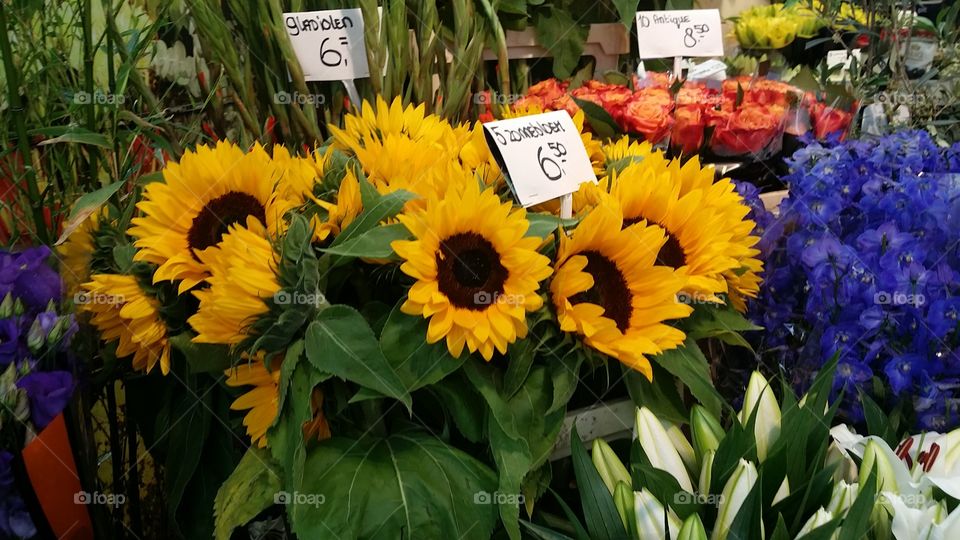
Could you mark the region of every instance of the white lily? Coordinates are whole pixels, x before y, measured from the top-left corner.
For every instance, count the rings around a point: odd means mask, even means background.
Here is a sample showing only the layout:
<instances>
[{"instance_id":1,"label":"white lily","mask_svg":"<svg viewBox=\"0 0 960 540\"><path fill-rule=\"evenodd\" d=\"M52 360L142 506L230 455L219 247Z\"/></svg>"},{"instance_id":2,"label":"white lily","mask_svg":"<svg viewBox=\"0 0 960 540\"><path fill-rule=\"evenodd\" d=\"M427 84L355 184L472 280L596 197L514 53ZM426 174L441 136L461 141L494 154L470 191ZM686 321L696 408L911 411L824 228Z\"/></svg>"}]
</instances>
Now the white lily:
<instances>
[{"instance_id":1,"label":"white lily","mask_svg":"<svg viewBox=\"0 0 960 540\"><path fill-rule=\"evenodd\" d=\"M955 510L947 516L945 503L931 503L918 508L911 504L899 494L885 491L881 495L883 503L889 507L893 515L891 526L891 530L896 540L951 540L960 537L960 511Z\"/></svg>"},{"instance_id":2,"label":"white lily","mask_svg":"<svg viewBox=\"0 0 960 540\"><path fill-rule=\"evenodd\" d=\"M833 519L833 514L824 508L821 507L815 514L810 517L798 533L796 539L798 540L805 535L811 532L815 529L827 523ZM835 531L831 538L838 536L838 531Z\"/></svg>"},{"instance_id":3,"label":"white lily","mask_svg":"<svg viewBox=\"0 0 960 540\"><path fill-rule=\"evenodd\" d=\"M634 512L634 497L633 492L629 484L622 482L618 482L614 491L614 501L622 522L627 530L630 537L635 538L637 533L634 529L636 524L636 518Z\"/></svg>"},{"instance_id":4,"label":"white lily","mask_svg":"<svg viewBox=\"0 0 960 540\"><path fill-rule=\"evenodd\" d=\"M725 540L736 516L749 493L757 482L758 476L756 466L752 463L740 458L739 464L724 486L721 497L721 503L710 540Z\"/></svg>"},{"instance_id":5,"label":"white lily","mask_svg":"<svg viewBox=\"0 0 960 540\"><path fill-rule=\"evenodd\" d=\"M825 466L836 464L833 477L835 483L842 481L850 483L858 483L859 471L857 464L850 457L846 451L840 449L836 440L830 442L825 460Z\"/></svg>"},{"instance_id":6,"label":"white lily","mask_svg":"<svg viewBox=\"0 0 960 540\"><path fill-rule=\"evenodd\" d=\"M743 407L738 416L741 423L745 425L756 409L756 421L754 430L756 442L758 460L763 463L769 451L779 436L781 424L781 410L774 394L768 382L759 372L755 371L751 375L744 398Z\"/></svg>"},{"instance_id":7,"label":"white lily","mask_svg":"<svg viewBox=\"0 0 960 540\"><path fill-rule=\"evenodd\" d=\"M638 538L643 539L652 538L675 538L681 528L682 524L677 515L671 510L665 508L648 490L644 489L639 492L634 492L634 509ZM665 521L669 530L664 530Z\"/></svg>"},{"instance_id":8,"label":"white lily","mask_svg":"<svg viewBox=\"0 0 960 540\"><path fill-rule=\"evenodd\" d=\"M893 485L886 485L881 488L888 491L896 491L903 495L927 494L935 486L955 499L960 499L960 429L944 434L930 432L910 437L901 442L894 451L885 441L876 436L864 437L855 434L848 426L840 425L831 429L831 434L841 451L849 455L854 455L866 461L868 445L873 448L875 456L885 458L880 462L884 467L889 464L889 470L880 471L892 476ZM860 474L865 480L864 471L866 464L862 463Z\"/></svg>"},{"instance_id":9,"label":"white lily","mask_svg":"<svg viewBox=\"0 0 960 540\"><path fill-rule=\"evenodd\" d=\"M681 457L659 419L646 407L642 407L637 410L636 419L636 430L637 436L643 450L653 467L663 470L671 474L678 482L681 488L688 492L693 493L692 482Z\"/></svg>"}]
</instances>

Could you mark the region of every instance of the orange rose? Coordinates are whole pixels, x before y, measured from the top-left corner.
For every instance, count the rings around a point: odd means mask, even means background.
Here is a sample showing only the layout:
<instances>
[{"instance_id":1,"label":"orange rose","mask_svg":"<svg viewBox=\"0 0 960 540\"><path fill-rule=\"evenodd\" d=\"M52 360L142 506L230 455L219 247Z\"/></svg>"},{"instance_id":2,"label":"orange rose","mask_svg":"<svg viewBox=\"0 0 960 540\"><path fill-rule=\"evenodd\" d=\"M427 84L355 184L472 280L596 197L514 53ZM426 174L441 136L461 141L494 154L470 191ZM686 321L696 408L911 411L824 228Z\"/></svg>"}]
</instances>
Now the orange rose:
<instances>
[{"instance_id":1,"label":"orange rose","mask_svg":"<svg viewBox=\"0 0 960 540\"><path fill-rule=\"evenodd\" d=\"M670 130L672 123L671 111L673 104L668 92L666 102L659 93L645 93L641 91L636 93L632 99L627 103L619 120L624 131L643 134L645 140L653 144L659 143Z\"/></svg>"},{"instance_id":2,"label":"orange rose","mask_svg":"<svg viewBox=\"0 0 960 540\"><path fill-rule=\"evenodd\" d=\"M685 105L676 107L674 115L675 121L671 138L671 145L682 153L687 155L697 153L703 144L705 123L704 115L699 105Z\"/></svg>"},{"instance_id":3,"label":"orange rose","mask_svg":"<svg viewBox=\"0 0 960 540\"><path fill-rule=\"evenodd\" d=\"M729 113L714 115L712 120L715 126L711 142L711 148L719 155L731 155L758 154L774 142L776 137L782 133L785 109L755 105L749 105Z\"/></svg>"},{"instance_id":4,"label":"orange rose","mask_svg":"<svg viewBox=\"0 0 960 540\"><path fill-rule=\"evenodd\" d=\"M841 141L844 140L852 119L852 113L826 105L820 102L814 102L810 108L810 115L814 129L814 133L817 139L822 140L826 139L828 135L839 132Z\"/></svg>"}]
</instances>

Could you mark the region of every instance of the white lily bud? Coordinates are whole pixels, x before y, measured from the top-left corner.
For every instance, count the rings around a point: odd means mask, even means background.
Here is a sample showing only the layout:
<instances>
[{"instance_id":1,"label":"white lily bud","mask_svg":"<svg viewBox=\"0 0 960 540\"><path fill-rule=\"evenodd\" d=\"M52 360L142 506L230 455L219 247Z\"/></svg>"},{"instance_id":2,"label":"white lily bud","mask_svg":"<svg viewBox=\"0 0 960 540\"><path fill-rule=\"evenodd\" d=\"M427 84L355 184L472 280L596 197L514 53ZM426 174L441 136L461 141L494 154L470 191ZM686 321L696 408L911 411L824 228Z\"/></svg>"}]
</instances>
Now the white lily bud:
<instances>
[{"instance_id":1,"label":"white lily bud","mask_svg":"<svg viewBox=\"0 0 960 540\"><path fill-rule=\"evenodd\" d=\"M739 415L740 422L745 425L756 408L755 436L758 458L760 462L764 461L769 451L779 436L781 423L781 410L772 389L767 381L759 372L755 371L750 378L744 399L743 407Z\"/></svg>"},{"instance_id":2,"label":"white lily bud","mask_svg":"<svg viewBox=\"0 0 960 540\"><path fill-rule=\"evenodd\" d=\"M639 492L634 492L634 513L635 513L638 538L643 539L652 538L675 538L682 525L679 519L673 511L665 508L648 490L644 489ZM666 521L669 531L663 530Z\"/></svg>"},{"instance_id":3,"label":"white lily bud","mask_svg":"<svg viewBox=\"0 0 960 540\"><path fill-rule=\"evenodd\" d=\"M739 464L724 486L721 497L721 504L710 540L725 540L735 518L749 493L757 482L758 474L756 466L752 463L740 458Z\"/></svg>"},{"instance_id":4,"label":"white lily bud","mask_svg":"<svg viewBox=\"0 0 960 540\"><path fill-rule=\"evenodd\" d=\"M680 530L677 540L707 540L705 529L698 514L693 513L684 521Z\"/></svg>"},{"instance_id":5,"label":"white lily bud","mask_svg":"<svg viewBox=\"0 0 960 540\"><path fill-rule=\"evenodd\" d=\"M828 449L825 461L826 466L836 463L837 465L834 471L833 478L835 483L842 481L850 483L854 483L858 482L859 473L857 464L841 450L836 441L832 441Z\"/></svg>"},{"instance_id":6,"label":"white lily bud","mask_svg":"<svg viewBox=\"0 0 960 540\"><path fill-rule=\"evenodd\" d=\"M687 470L691 475L696 473L699 469L696 458L696 453L688 440L679 427L668 420L661 420L661 423L668 435L672 444L677 451L681 459Z\"/></svg>"},{"instance_id":7,"label":"white lily bud","mask_svg":"<svg viewBox=\"0 0 960 540\"><path fill-rule=\"evenodd\" d=\"M831 499L826 508L835 517L840 517L844 516L859 494L859 483L855 483L851 484L841 480L835 484Z\"/></svg>"},{"instance_id":8,"label":"white lily bud","mask_svg":"<svg viewBox=\"0 0 960 540\"><path fill-rule=\"evenodd\" d=\"M821 507L815 514L808 519L797 535L796 539L799 539L817 528L827 523L833 519L833 515L827 510Z\"/></svg>"},{"instance_id":9,"label":"white lily bud","mask_svg":"<svg viewBox=\"0 0 960 540\"><path fill-rule=\"evenodd\" d=\"M711 482L713 461L716 453L713 449L705 453L702 458L702 463L698 483L698 487L699 493L705 495L710 493Z\"/></svg>"},{"instance_id":10,"label":"white lily bud","mask_svg":"<svg viewBox=\"0 0 960 540\"><path fill-rule=\"evenodd\" d=\"M691 410L690 416L691 430L691 436L696 454L701 460L707 451L716 450L725 434L723 429L719 422L710 412L700 405L694 405Z\"/></svg>"},{"instance_id":11,"label":"white lily bud","mask_svg":"<svg viewBox=\"0 0 960 540\"><path fill-rule=\"evenodd\" d=\"M861 484L865 484L872 469L876 468L876 478L878 491L891 491L895 493L899 491L895 472L892 464L880 445L875 439L871 439L866 443L859 473L859 480Z\"/></svg>"},{"instance_id":12,"label":"white lily bud","mask_svg":"<svg viewBox=\"0 0 960 540\"><path fill-rule=\"evenodd\" d=\"M634 497L633 492L629 484L622 482L618 482L614 491L614 502L625 528L628 532L631 538L636 538L636 531L632 529L636 526L636 519L634 511Z\"/></svg>"},{"instance_id":13,"label":"white lily bud","mask_svg":"<svg viewBox=\"0 0 960 540\"><path fill-rule=\"evenodd\" d=\"M785 477L774 497L770 505L774 505L787 498L790 494L790 490L789 479Z\"/></svg>"},{"instance_id":14,"label":"white lily bud","mask_svg":"<svg viewBox=\"0 0 960 540\"><path fill-rule=\"evenodd\" d=\"M630 474L610 446L602 439L594 439L592 446L591 458L601 478L612 495L618 482L623 482L630 486L632 482Z\"/></svg>"},{"instance_id":15,"label":"white lily bud","mask_svg":"<svg viewBox=\"0 0 960 540\"><path fill-rule=\"evenodd\" d=\"M660 421L649 409L643 407L637 410L636 419L636 432L642 448L653 467L666 471L676 478L681 488L688 492L693 492L693 486L684 464L677 450L672 444L669 436Z\"/></svg>"}]
</instances>

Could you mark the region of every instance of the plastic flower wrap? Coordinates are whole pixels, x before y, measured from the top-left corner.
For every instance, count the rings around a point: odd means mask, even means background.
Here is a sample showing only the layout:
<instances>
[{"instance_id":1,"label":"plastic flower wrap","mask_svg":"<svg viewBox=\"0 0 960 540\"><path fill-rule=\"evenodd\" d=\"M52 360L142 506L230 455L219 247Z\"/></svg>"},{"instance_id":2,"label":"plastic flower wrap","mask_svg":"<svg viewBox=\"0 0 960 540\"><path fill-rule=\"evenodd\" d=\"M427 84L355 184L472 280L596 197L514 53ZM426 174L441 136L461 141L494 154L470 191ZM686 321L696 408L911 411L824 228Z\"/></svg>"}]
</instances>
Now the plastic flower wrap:
<instances>
[{"instance_id":1,"label":"plastic flower wrap","mask_svg":"<svg viewBox=\"0 0 960 540\"><path fill-rule=\"evenodd\" d=\"M956 221L957 174L960 170L960 146L939 149L926 132L901 132L879 139L849 142L834 146L813 145L797 152L790 161L791 173L786 177L791 195L780 205L781 220L792 233L780 239L768 262L767 280L754 319L766 328L762 349L777 354L778 362L789 368L795 383L803 385L822 363L839 354L835 391L846 390L842 409L849 418L859 421L863 414L856 395L860 390L872 392L875 379L889 389L888 406L903 400L915 410L921 428L942 430L957 424L957 349L960 339L957 329L960 256L953 247L959 239Z\"/></svg>"}]
</instances>

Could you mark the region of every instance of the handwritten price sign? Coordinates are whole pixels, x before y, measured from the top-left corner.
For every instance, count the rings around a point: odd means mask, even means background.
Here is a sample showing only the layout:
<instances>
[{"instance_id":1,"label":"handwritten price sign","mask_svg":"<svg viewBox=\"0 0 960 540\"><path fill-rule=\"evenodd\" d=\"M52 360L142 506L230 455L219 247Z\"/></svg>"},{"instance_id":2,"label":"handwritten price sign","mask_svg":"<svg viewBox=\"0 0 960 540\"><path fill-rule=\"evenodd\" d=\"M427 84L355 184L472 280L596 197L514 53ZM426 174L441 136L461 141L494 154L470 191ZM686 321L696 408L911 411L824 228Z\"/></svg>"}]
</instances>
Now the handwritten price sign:
<instances>
[{"instance_id":1,"label":"handwritten price sign","mask_svg":"<svg viewBox=\"0 0 960 540\"><path fill-rule=\"evenodd\" d=\"M334 10L288 13L283 14L284 22L294 50L304 71L305 80L344 80L368 77L369 73L364 38L364 24L360 9L338 9Z\"/></svg>"},{"instance_id":2,"label":"handwritten price sign","mask_svg":"<svg viewBox=\"0 0 960 540\"><path fill-rule=\"evenodd\" d=\"M589 158L581 140L579 131L566 111L554 111L546 113L487 123L484 127L487 144L501 168L506 174L510 186L519 203L525 207L537 204L575 192L581 183L587 181L596 182L596 178Z\"/></svg>"},{"instance_id":3,"label":"handwritten price sign","mask_svg":"<svg viewBox=\"0 0 960 540\"><path fill-rule=\"evenodd\" d=\"M703 57L724 56L720 14L718 9L695 10L645 11L636 13L638 44L641 59L676 57Z\"/></svg>"}]
</instances>

